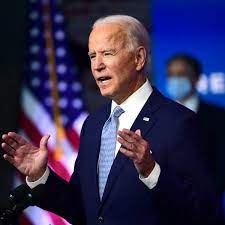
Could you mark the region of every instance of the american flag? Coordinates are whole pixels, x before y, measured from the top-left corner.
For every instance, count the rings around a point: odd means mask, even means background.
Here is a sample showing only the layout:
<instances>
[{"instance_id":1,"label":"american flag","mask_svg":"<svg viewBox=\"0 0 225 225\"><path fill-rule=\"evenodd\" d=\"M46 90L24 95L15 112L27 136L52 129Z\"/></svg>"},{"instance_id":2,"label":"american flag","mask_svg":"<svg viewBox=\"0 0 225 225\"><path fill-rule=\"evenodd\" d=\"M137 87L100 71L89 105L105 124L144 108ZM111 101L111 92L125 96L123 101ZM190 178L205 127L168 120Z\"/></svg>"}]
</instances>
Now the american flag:
<instances>
[{"instance_id":1,"label":"american flag","mask_svg":"<svg viewBox=\"0 0 225 225\"><path fill-rule=\"evenodd\" d=\"M64 179L68 181L73 171L74 164L77 154L79 142L79 136L82 125L87 115L84 103L81 96L82 88L77 70L69 53L66 35L64 29L64 17L57 7L55 0L28 0L28 30L27 41L28 45L27 52L27 57L25 65L25 75L21 101L22 109L20 121L20 133L28 140L38 145L42 136L49 133L51 136L48 143L49 153L49 164L54 171ZM49 212L40 209L36 207L30 207L25 212L21 224L46 225L61 225L68 224L65 220Z\"/></svg>"}]
</instances>

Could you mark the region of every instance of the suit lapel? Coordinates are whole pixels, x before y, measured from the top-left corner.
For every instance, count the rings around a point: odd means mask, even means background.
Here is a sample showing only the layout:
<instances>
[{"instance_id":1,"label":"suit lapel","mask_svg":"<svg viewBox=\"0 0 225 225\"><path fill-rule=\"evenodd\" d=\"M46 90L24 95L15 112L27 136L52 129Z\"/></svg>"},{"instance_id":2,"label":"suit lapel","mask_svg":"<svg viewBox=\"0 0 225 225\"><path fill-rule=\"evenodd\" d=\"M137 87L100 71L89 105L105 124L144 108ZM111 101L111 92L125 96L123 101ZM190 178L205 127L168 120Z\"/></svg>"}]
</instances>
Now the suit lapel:
<instances>
[{"instance_id":1,"label":"suit lapel","mask_svg":"<svg viewBox=\"0 0 225 225\"><path fill-rule=\"evenodd\" d=\"M144 138L148 132L152 129L157 120L157 114L155 113L159 108L162 102L163 98L163 96L154 88L152 93L145 104L138 116L134 122L131 128L132 132L138 129L141 129L142 137ZM103 205L105 201L111 190L113 185L116 181L122 170L128 161L128 157L127 157L119 151L114 161L110 172L108 178L102 200ZM145 121L148 120L148 119L145 118L149 118L149 121Z\"/></svg>"},{"instance_id":2,"label":"suit lapel","mask_svg":"<svg viewBox=\"0 0 225 225\"><path fill-rule=\"evenodd\" d=\"M94 184L92 184L90 185L94 187L93 193L96 193L96 198L99 203L100 201L99 197L98 180L98 175L97 171L98 165L98 160L100 147L101 139L101 135L102 129L106 120L107 120L110 114L111 105L109 103L100 113L100 115L96 116L95 121L95 123L92 129L92 133L93 133L91 136L90 142L93 148L92 155L89 156L92 157L92 160L88 161L92 164L91 166L91 170L93 174L94 178Z\"/></svg>"}]
</instances>

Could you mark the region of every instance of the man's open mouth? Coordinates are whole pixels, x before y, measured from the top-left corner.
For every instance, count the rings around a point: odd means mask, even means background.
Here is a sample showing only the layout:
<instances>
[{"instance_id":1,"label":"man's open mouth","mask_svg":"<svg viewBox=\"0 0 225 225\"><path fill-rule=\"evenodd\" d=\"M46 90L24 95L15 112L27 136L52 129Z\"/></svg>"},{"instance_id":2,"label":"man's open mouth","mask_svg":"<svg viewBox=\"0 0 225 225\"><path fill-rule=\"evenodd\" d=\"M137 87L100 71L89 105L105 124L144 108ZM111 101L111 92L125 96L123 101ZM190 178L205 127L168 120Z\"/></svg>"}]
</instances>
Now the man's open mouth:
<instances>
[{"instance_id":1,"label":"man's open mouth","mask_svg":"<svg viewBox=\"0 0 225 225\"><path fill-rule=\"evenodd\" d=\"M113 78L109 77L110 76L102 76L104 77L100 77L96 80L103 83Z\"/></svg>"}]
</instances>

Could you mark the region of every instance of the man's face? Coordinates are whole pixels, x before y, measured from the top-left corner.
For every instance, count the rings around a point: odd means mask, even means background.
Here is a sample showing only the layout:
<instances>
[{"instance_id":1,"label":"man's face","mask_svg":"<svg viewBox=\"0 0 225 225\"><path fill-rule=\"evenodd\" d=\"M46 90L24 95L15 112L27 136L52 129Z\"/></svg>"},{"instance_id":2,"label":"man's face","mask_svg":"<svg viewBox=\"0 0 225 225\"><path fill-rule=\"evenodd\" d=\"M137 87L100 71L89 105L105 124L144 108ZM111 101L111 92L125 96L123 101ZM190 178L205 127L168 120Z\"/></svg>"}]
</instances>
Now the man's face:
<instances>
[{"instance_id":1,"label":"man's face","mask_svg":"<svg viewBox=\"0 0 225 225\"><path fill-rule=\"evenodd\" d=\"M93 29L89 37L89 54L91 62L91 69L94 77L102 95L110 98L117 102L118 104L122 103L125 99L137 89L137 80L139 79L137 74L135 60L135 53L128 50L127 47L127 37L124 31L120 25L116 24L105 24L97 26Z\"/></svg>"},{"instance_id":2,"label":"man's face","mask_svg":"<svg viewBox=\"0 0 225 225\"><path fill-rule=\"evenodd\" d=\"M193 85L195 82L195 81L192 69L190 67L185 61L179 60L174 60L176 61L172 61L169 66L167 72L169 77L173 76L180 77L184 77L188 79Z\"/></svg>"},{"instance_id":3,"label":"man's face","mask_svg":"<svg viewBox=\"0 0 225 225\"><path fill-rule=\"evenodd\" d=\"M171 98L175 100L180 102L184 101L190 97L195 91L195 85L197 81L194 72L190 66L185 61L181 60L175 60L171 62L170 63L167 69L168 78L167 81L167 91Z\"/></svg>"}]
</instances>

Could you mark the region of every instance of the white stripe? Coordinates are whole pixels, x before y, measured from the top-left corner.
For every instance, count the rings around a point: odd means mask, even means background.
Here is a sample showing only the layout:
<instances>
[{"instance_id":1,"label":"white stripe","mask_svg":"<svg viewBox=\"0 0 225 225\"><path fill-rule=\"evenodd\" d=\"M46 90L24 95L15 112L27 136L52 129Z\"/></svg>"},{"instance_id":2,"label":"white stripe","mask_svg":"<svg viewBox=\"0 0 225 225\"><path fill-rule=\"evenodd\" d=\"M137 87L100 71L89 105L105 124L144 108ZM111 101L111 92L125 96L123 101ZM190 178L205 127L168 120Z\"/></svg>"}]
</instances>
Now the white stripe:
<instances>
[{"instance_id":1,"label":"white stripe","mask_svg":"<svg viewBox=\"0 0 225 225\"><path fill-rule=\"evenodd\" d=\"M83 125L83 124L86 119L88 115L88 113L86 112L84 112L80 114L74 122L73 124L73 128L80 136L81 129Z\"/></svg>"},{"instance_id":2,"label":"white stripe","mask_svg":"<svg viewBox=\"0 0 225 225\"><path fill-rule=\"evenodd\" d=\"M24 112L32 122L37 128L39 131L41 135L50 134L51 136L48 142L48 144L51 149L55 149L56 143L56 128L51 118L48 113L40 103L39 103L28 89L24 87L22 91L22 105ZM70 174L72 174L74 167L74 163L77 156L77 151L74 151L73 147L65 138L62 142L62 147L64 151L64 153L61 159L60 160L63 165L69 173Z\"/></svg>"},{"instance_id":3,"label":"white stripe","mask_svg":"<svg viewBox=\"0 0 225 225\"><path fill-rule=\"evenodd\" d=\"M47 211L42 210L42 209L35 206L31 206L33 207L28 207L25 211L24 209L24 213L28 219L32 222L33 225L52 225L54 224L53 221L52 221L50 216Z\"/></svg>"}]
</instances>

